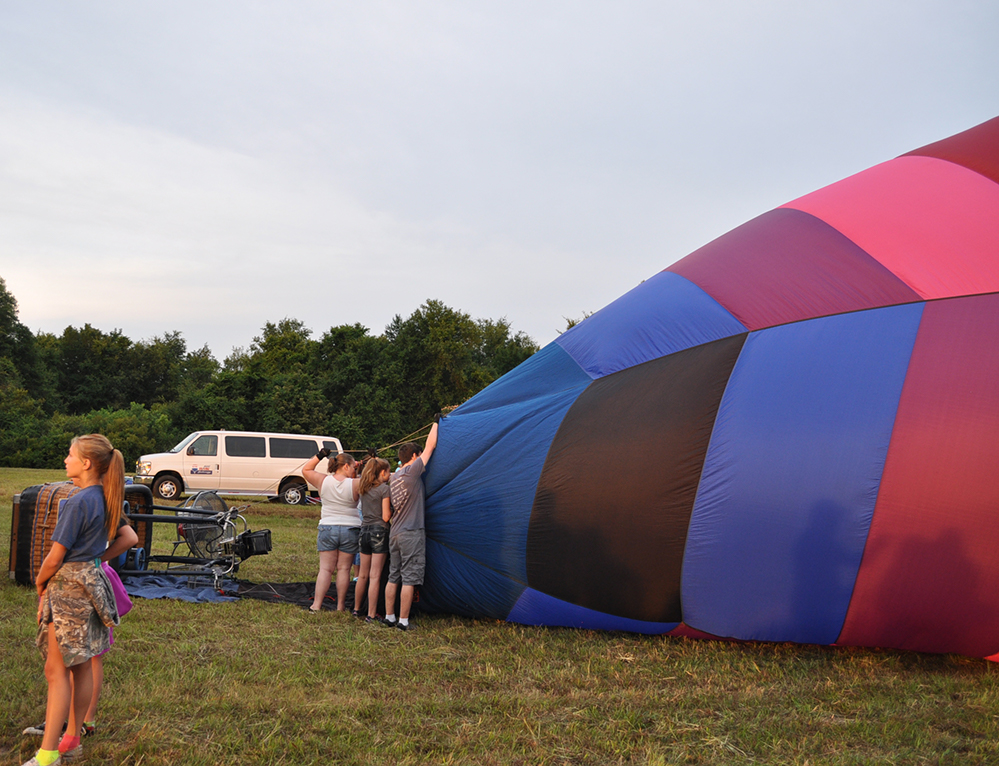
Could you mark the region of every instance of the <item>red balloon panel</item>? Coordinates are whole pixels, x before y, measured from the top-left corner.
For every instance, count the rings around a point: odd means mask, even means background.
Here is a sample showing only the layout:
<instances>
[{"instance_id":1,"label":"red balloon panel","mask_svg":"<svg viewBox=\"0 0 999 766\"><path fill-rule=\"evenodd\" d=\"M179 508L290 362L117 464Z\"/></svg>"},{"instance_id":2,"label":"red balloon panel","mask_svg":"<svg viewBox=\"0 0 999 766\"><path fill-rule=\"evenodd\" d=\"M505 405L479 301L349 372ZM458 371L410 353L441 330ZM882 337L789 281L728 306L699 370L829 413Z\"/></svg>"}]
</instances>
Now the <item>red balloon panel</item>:
<instances>
[{"instance_id":1,"label":"red balloon panel","mask_svg":"<svg viewBox=\"0 0 999 766\"><path fill-rule=\"evenodd\" d=\"M931 302L926 305L903 390L873 519L852 600L839 643L987 656L999 652L999 604L994 595L999 575L999 393L999 294Z\"/></svg>"},{"instance_id":2,"label":"red balloon panel","mask_svg":"<svg viewBox=\"0 0 999 766\"><path fill-rule=\"evenodd\" d=\"M910 156L889 161L789 203L785 207L808 212L831 225L895 274L921 296L930 299L999 291L999 184L964 167L933 158Z\"/></svg>"},{"instance_id":3,"label":"red balloon panel","mask_svg":"<svg viewBox=\"0 0 999 766\"><path fill-rule=\"evenodd\" d=\"M763 214L706 245L668 268L696 284L751 330L822 316L915 301L920 297L883 266L832 227L812 216L794 209L782 208Z\"/></svg>"},{"instance_id":4,"label":"red balloon panel","mask_svg":"<svg viewBox=\"0 0 999 766\"><path fill-rule=\"evenodd\" d=\"M908 155L934 157L958 164L973 170L999 183L999 116L964 132L928 145L908 153Z\"/></svg>"}]
</instances>

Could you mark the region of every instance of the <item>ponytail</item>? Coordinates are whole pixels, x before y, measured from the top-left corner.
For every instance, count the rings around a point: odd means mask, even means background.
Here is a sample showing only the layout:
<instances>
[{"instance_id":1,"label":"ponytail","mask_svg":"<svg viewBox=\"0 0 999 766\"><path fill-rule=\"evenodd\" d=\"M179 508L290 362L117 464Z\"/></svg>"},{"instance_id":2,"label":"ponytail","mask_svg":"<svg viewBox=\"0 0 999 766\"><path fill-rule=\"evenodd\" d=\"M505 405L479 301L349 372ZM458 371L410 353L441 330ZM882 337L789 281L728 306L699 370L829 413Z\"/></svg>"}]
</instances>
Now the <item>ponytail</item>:
<instances>
[{"instance_id":1,"label":"ponytail","mask_svg":"<svg viewBox=\"0 0 999 766\"><path fill-rule=\"evenodd\" d=\"M336 455L329 458L327 467L328 473L332 474L343 467L355 464L356 460L348 453L341 452Z\"/></svg>"},{"instance_id":2,"label":"ponytail","mask_svg":"<svg viewBox=\"0 0 999 766\"><path fill-rule=\"evenodd\" d=\"M118 528L123 510L124 500L124 462L122 454L118 449L113 449L108 469L103 475L102 480L106 506L106 522L105 527L109 544L116 537Z\"/></svg>"},{"instance_id":3,"label":"ponytail","mask_svg":"<svg viewBox=\"0 0 999 766\"><path fill-rule=\"evenodd\" d=\"M77 448L81 458L89 459L97 469L101 478L106 507L105 512L105 528L109 542L115 538L122 513L124 500L124 461L121 452L113 447L107 438L99 434L91 434L74 438L72 442Z\"/></svg>"}]
</instances>

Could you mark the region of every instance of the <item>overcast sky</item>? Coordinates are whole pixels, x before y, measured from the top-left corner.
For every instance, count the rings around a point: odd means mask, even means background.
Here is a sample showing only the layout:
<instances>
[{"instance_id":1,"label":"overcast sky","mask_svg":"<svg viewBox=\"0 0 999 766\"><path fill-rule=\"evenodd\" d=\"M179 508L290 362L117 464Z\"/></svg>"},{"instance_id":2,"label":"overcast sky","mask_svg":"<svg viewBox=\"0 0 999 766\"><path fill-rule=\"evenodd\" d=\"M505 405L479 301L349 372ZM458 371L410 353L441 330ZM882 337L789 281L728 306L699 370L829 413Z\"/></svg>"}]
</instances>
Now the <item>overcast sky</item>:
<instances>
[{"instance_id":1,"label":"overcast sky","mask_svg":"<svg viewBox=\"0 0 999 766\"><path fill-rule=\"evenodd\" d=\"M266 321L298 318L318 336L330 326L360 322L379 335L396 313L405 317L431 297L478 318L502 318L545 346L571 318L596 310L686 254L756 215L860 170L999 115L999 3L989 0L658 2L194 2L10 1L0 1L0 275L19 302L20 320L32 330L60 334L67 325L119 329L136 342L179 330L192 350L208 344L220 362L236 347L248 347Z\"/></svg>"}]
</instances>

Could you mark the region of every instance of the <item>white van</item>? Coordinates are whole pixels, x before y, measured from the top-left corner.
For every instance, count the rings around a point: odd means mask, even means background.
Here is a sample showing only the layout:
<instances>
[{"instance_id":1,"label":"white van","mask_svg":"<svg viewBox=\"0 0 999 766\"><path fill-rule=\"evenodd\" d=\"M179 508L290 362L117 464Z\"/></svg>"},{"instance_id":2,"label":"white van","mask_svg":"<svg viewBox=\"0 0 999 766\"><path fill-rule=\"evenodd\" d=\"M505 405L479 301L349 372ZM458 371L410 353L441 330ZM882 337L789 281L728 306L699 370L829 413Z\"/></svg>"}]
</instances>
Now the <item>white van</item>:
<instances>
[{"instance_id":1,"label":"white van","mask_svg":"<svg viewBox=\"0 0 999 766\"><path fill-rule=\"evenodd\" d=\"M305 504L309 488L302 474L302 466L324 446L336 454L343 451L339 439L323 436L231 431L197 431L188 436L168 452L141 456L136 465L135 482L151 486L154 495L165 500L177 500L183 492L212 490L222 494L279 497L287 504ZM326 471L327 461L322 460L316 470Z\"/></svg>"}]
</instances>

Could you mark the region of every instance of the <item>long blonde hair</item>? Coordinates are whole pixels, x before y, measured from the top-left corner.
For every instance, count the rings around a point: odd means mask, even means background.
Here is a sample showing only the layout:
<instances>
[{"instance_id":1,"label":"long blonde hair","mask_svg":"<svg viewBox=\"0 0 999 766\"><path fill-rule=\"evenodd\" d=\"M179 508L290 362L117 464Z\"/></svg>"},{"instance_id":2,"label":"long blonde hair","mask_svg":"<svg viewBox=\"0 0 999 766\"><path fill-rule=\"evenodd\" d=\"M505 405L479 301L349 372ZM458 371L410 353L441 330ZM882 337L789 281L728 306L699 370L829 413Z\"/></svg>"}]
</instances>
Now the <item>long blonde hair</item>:
<instances>
[{"instance_id":1,"label":"long blonde hair","mask_svg":"<svg viewBox=\"0 0 999 766\"><path fill-rule=\"evenodd\" d=\"M109 542L115 538L122 512L124 499L124 463L122 453L114 447L107 438L99 434L75 436L71 444L77 448L80 458L90 460L101 478L106 507L106 516L105 527Z\"/></svg>"},{"instance_id":2,"label":"long blonde hair","mask_svg":"<svg viewBox=\"0 0 999 766\"><path fill-rule=\"evenodd\" d=\"M361 496L381 483L380 478L382 471L389 470L389 464L387 460L380 458L370 458L365 464L360 480L358 491Z\"/></svg>"}]
</instances>

